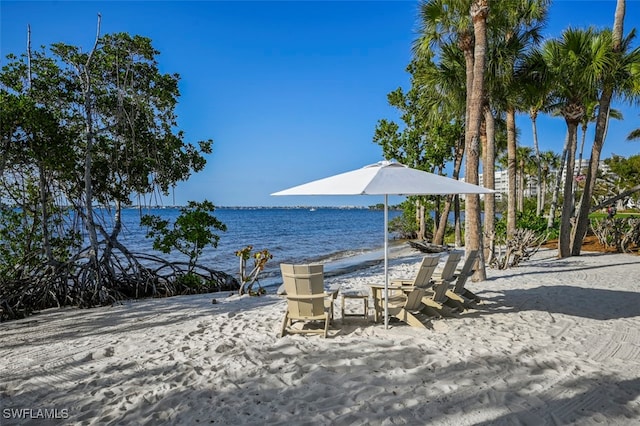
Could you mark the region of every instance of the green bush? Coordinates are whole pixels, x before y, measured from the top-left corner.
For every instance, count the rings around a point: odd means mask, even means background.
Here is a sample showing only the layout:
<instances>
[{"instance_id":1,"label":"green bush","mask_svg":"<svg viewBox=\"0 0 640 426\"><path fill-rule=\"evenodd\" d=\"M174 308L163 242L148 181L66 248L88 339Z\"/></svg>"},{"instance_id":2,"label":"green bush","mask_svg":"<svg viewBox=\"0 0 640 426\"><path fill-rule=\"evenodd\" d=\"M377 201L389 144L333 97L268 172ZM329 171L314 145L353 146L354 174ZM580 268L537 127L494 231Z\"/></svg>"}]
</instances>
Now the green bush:
<instances>
[{"instance_id":1,"label":"green bush","mask_svg":"<svg viewBox=\"0 0 640 426\"><path fill-rule=\"evenodd\" d=\"M399 206L402 210L402 215L389 220L388 231L398 234L399 237L403 239L413 239L418 237L419 225L416 220L416 196L412 196L400 204ZM427 238L432 238L431 230L434 228L434 221L431 213L433 210L433 204L424 197L420 197L421 203L425 203L425 231Z\"/></svg>"},{"instance_id":2,"label":"green bush","mask_svg":"<svg viewBox=\"0 0 640 426\"><path fill-rule=\"evenodd\" d=\"M157 215L146 215L141 218L140 224L147 227L146 238L153 238L153 248L166 254L170 253L174 249L189 257L189 274L193 271L204 248L208 245L216 248L220 237L213 230L226 231L226 225L219 221L213 214L215 207L211 202L205 200L201 202L189 201L186 207L180 208L180 214L173 224Z\"/></svg>"},{"instance_id":3,"label":"green bush","mask_svg":"<svg viewBox=\"0 0 640 426\"><path fill-rule=\"evenodd\" d=\"M600 243L610 248L615 248L617 252L629 252L640 247L640 218L633 216L628 217L595 219L591 219L591 230L598 239Z\"/></svg>"},{"instance_id":4,"label":"green bush","mask_svg":"<svg viewBox=\"0 0 640 426\"><path fill-rule=\"evenodd\" d=\"M412 239L416 237L418 229L415 219L411 220L407 220L406 216L403 212L403 214L394 218L389 221L388 228L389 232L396 233L402 239Z\"/></svg>"},{"instance_id":5,"label":"green bush","mask_svg":"<svg viewBox=\"0 0 640 426\"><path fill-rule=\"evenodd\" d=\"M184 287L196 290L202 287L203 283L201 277L193 273L185 273L187 274L176 276L176 287Z\"/></svg>"},{"instance_id":6,"label":"green bush","mask_svg":"<svg viewBox=\"0 0 640 426\"><path fill-rule=\"evenodd\" d=\"M516 229L526 229L534 231L539 236L545 235L547 239L554 239L558 237L559 229L559 222L555 220L553 228L547 229L547 218L536 215L535 208L516 213ZM502 216L495 224L495 231L497 236L506 236L507 220L506 216Z\"/></svg>"}]
</instances>

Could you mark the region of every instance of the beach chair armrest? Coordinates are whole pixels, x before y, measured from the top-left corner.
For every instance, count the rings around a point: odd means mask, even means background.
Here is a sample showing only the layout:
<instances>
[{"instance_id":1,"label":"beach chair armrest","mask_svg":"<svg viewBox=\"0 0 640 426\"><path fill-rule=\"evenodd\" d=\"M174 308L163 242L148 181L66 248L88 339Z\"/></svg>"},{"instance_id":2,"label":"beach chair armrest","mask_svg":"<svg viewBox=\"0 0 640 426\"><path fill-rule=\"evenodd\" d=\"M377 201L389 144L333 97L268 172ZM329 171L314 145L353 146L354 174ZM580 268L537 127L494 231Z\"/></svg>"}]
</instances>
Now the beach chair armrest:
<instances>
[{"instance_id":1,"label":"beach chair armrest","mask_svg":"<svg viewBox=\"0 0 640 426\"><path fill-rule=\"evenodd\" d=\"M389 282L392 284L397 284L406 285L410 285L414 283L414 280L408 279L394 279Z\"/></svg>"},{"instance_id":2,"label":"beach chair armrest","mask_svg":"<svg viewBox=\"0 0 640 426\"><path fill-rule=\"evenodd\" d=\"M299 295L287 295L286 297L287 299L296 300L305 300L322 298L323 299L329 295L327 295L323 293L317 293L319 294Z\"/></svg>"}]
</instances>

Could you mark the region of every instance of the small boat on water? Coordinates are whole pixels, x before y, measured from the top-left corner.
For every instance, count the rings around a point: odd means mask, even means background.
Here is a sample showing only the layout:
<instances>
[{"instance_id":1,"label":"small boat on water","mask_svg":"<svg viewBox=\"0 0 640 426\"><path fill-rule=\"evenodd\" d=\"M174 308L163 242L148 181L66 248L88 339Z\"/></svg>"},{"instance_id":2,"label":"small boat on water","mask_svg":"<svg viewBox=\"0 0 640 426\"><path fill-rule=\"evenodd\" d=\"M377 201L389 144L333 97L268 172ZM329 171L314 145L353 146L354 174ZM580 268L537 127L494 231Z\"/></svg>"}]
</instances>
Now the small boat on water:
<instances>
[{"instance_id":1,"label":"small boat on water","mask_svg":"<svg viewBox=\"0 0 640 426\"><path fill-rule=\"evenodd\" d=\"M317 208L313 208L313 207L308 210L312 212L317 210L315 209Z\"/></svg>"}]
</instances>

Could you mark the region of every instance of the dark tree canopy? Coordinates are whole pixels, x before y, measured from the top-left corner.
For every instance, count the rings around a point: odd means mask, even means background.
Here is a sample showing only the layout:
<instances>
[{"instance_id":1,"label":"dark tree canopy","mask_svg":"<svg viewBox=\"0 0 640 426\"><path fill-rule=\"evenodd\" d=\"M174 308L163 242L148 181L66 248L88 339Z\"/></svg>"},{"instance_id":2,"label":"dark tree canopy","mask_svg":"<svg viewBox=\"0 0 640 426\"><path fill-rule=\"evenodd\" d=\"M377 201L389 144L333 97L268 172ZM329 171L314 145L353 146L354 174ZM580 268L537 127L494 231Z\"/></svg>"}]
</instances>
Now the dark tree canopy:
<instances>
[{"instance_id":1,"label":"dark tree canopy","mask_svg":"<svg viewBox=\"0 0 640 426\"><path fill-rule=\"evenodd\" d=\"M118 33L98 36L92 49L58 43L19 55L9 55L0 73L0 133L2 149L0 159L0 231L4 238L0 245L0 311L3 317L10 317L18 311L65 304L96 305L133 295L174 294L183 290L171 285L182 270L173 266L167 276L148 266L149 262L164 262L147 256L145 266L117 240L121 227L120 211L137 195L158 192L166 195L176 183L203 169L206 163L205 154L211 153L212 140L189 143L178 126L175 110L179 97L179 75L161 73L157 60L159 54L147 37ZM229 282L228 278L206 272L212 288ZM99 216L106 211L115 219L109 229ZM85 231L89 241L79 238L80 231Z\"/></svg>"}]
</instances>

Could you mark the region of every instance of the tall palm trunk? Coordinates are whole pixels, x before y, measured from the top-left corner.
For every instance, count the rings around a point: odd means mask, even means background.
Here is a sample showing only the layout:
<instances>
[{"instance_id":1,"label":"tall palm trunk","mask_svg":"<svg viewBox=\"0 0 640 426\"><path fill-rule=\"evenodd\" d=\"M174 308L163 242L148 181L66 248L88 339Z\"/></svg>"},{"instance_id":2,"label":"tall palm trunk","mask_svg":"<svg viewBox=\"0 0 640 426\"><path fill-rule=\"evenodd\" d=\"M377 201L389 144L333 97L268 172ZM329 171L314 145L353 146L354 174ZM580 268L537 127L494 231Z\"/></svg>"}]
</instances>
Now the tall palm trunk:
<instances>
[{"instance_id":1,"label":"tall palm trunk","mask_svg":"<svg viewBox=\"0 0 640 426\"><path fill-rule=\"evenodd\" d=\"M524 204L525 182L525 177L526 171L525 169L526 165L524 157L519 159L518 178L518 182L517 195L518 193L517 208L519 212L524 211Z\"/></svg>"},{"instance_id":2,"label":"tall palm trunk","mask_svg":"<svg viewBox=\"0 0 640 426\"><path fill-rule=\"evenodd\" d=\"M614 45L613 46L614 50L619 51L621 46L621 43L623 35L623 29L625 14L626 7L625 0L617 0L616 10L615 10L613 30L612 32L613 40Z\"/></svg>"},{"instance_id":3,"label":"tall palm trunk","mask_svg":"<svg viewBox=\"0 0 640 426\"><path fill-rule=\"evenodd\" d=\"M457 205L457 210L455 216L455 224L458 229L458 237L456 240L456 245L459 245L459 203L456 195L448 195L446 199L438 225L438 227L434 235L433 244L443 245L444 241L444 237L448 221L448 217L454 198ZM463 141L459 141L457 144L456 152L454 160L454 167L452 175L453 179L458 180L464 152L464 145Z\"/></svg>"},{"instance_id":4,"label":"tall palm trunk","mask_svg":"<svg viewBox=\"0 0 640 426\"><path fill-rule=\"evenodd\" d=\"M470 12L473 24L475 41L474 48L473 83L472 87L467 89L467 93L470 97L469 104L469 121L466 128L465 139L465 148L467 159L465 166L466 181L473 184L479 184L479 138L484 95L484 75L487 43L486 22L489 9L487 0L474 0L471 5ZM480 250L479 263L474 278L481 281L486 280L486 272L484 262L483 250L481 250L482 234L479 195L473 194L466 196L465 211L465 248L467 253L471 250Z\"/></svg>"},{"instance_id":5,"label":"tall palm trunk","mask_svg":"<svg viewBox=\"0 0 640 426\"><path fill-rule=\"evenodd\" d=\"M433 243L439 245L444 245L444 237L448 220L448 216L451 211L451 207L453 203L453 195L448 195L445 199L445 201L437 228L434 234Z\"/></svg>"},{"instance_id":6,"label":"tall palm trunk","mask_svg":"<svg viewBox=\"0 0 640 426\"><path fill-rule=\"evenodd\" d=\"M540 184L540 196L539 201L540 199L541 211L540 213L541 215L546 201L547 183L546 177ZM549 172L545 170L545 175Z\"/></svg>"},{"instance_id":7,"label":"tall palm trunk","mask_svg":"<svg viewBox=\"0 0 640 426\"><path fill-rule=\"evenodd\" d=\"M537 112L534 108L530 112L530 117L532 125L533 140L536 163L537 172L536 179L537 177L536 186L536 215L541 216L544 205L544 201L542 180L542 170L540 153L539 148L537 128Z\"/></svg>"},{"instance_id":8,"label":"tall palm trunk","mask_svg":"<svg viewBox=\"0 0 640 426\"><path fill-rule=\"evenodd\" d=\"M474 57L474 43L472 35L467 33L461 34L459 44L465 60L465 67L466 85L467 91L466 95L465 124L467 129L470 121L470 107L471 97L470 92L473 85ZM456 247L462 247L462 241L460 197L459 195L454 195L454 222L455 244ZM464 155L465 150L467 149L466 138L466 130L465 133L465 139L462 144L462 154Z\"/></svg>"},{"instance_id":9,"label":"tall palm trunk","mask_svg":"<svg viewBox=\"0 0 640 426\"><path fill-rule=\"evenodd\" d=\"M507 142L507 160L508 182L507 217L507 239L513 238L516 231L516 193L517 195L516 172L517 165L516 161L517 147L516 135L515 110L511 105L506 112Z\"/></svg>"},{"instance_id":10,"label":"tall palm trunk","mask_svg":"<svg viewBox=\"0 0 640 426\"><path fill-rule=\"evenodd\" d=\"M553 227L553 223L554 223L559 200L559 195L562 178L563 171L565 170L565 166L567 159L567 153L569 148L570 142L569 134L567 131L565 142L561 156L560 161L560 166L555 177L553 189L552 198L547 225L548 229Z\"/></svg>"},{"instance_id":11,"label":"tall palm trunk","mask_svg":"<svg viewBox=\"0 0 640 426\"><path fill-rule=\"evenodd\" d=\"M576 222L572 243L571 255L580 255L582 243L588 229L589 223L589 214L593 192L595 187L597 176L597 171L604 142L608 122L610 105L613 92L613 85L607 84L603 89L599 102L598 113L594 140L592 148L590 161L588 167L583 191L580 203L580 208ZM623 35L623 29L625 13L625 0L618 0L616 6L612 36L612 50L615 52L620 52Z\"/></svg>"},{"instance_id":12,"label":"tall palm trunk","mask_svg":"<svg viewBox=\"0 0 640 426\"><path fill-rule=\"evenodd\" d=\"M484 109L484 119L486 134L486 143L483 151L485 159L483 163L483 186L490 189L495 189L495 120L492 111L487 105ZM484 194L484 201L485 210L484 223L484 233L485 237L484 248L485 249L484 258L489 262L493 258L493 254L495 233L495 194Z\"/></svg>"},{"instance_id":13,"label":"tall palm trunk","mask_svg":"<svg viewBox=\"0 0 640 426\"><path fill-rule=\"evenodd\" d=\"M575 162L575 156L577 137L577 130L579 122L574 118L565 115L565 119L567 124L568 134L567 136L569 141L567 153L567 164L564 185L562 210L558 246L559 252L558 254L560 258L570 257L571 253L571 246L570 242L571 234L571 220L573 215L574 201L573 187Z\"/></svg>"},{"instance_id":14,"label":"tall palm trunk","mask_svg":"<svg viewBox=\"0 0 640 426\"><path fill-rule=\"evenodd\" d=\"M588 128L588 126L586 123L582 123L581 128L581 140L580 149L578 155L578 163L577 167L578 173L582 173L583 154L586 137L586 133Z\"/></svg>"},{"instance_id":15,"label":"tall palm trunk","mask_svg":"<svg viewBox=\"0 0 640 426\"><path fill-rule=\"evenodd\" d=\"M454 211L454 239L455 239L454 243L456 248L462 247L463 243L462 242L461 208L460 195L455 194L453 199Z\"/></svg>"},{"instance_id":16,"label":"tall palm trunk","mask_svg":"<svg viewBox=\"0 0 640 426\"><path fill-rule=\"evenodd\" d=\"M581 175L582 173L583 156L584 146L586 138L586 134L588 127L586 116L581 125L581 139L580 148L578 152L578 158L576 170L577 170L577 175ZM577 207L573 209L574 217L578 216L581 208L582 199L580 199ZM573 253L573 242L575 237L575 233L577 229L575 225L572 229L571 242ZM574 193L576 192L577 182L578 181L574 181Z\"/></svg>"}]
</instances>

